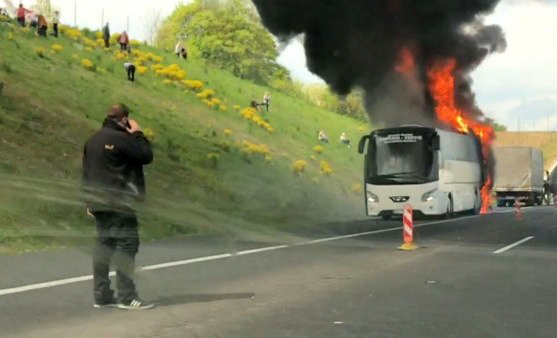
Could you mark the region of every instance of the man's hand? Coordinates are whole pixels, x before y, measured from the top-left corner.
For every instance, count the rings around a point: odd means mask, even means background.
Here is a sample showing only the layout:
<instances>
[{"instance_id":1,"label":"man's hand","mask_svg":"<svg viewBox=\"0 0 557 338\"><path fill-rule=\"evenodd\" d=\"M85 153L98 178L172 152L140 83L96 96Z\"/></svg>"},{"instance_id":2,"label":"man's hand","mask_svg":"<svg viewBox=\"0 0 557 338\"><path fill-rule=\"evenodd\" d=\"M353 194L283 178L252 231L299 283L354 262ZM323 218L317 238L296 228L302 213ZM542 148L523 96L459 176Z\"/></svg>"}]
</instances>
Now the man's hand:
<instances>
[{"instance_id":1,"label":"man's hand","mask_svg":"<svg viewBox=\"0 0 557 338\"><path fill-rule=\"evenodd\" d=\"M131 127L127 128L127 131L131 134L135 132L141 131L141 128L138 123L134 120L128 120L129 126Z\"/></svg>"}]
</instances>

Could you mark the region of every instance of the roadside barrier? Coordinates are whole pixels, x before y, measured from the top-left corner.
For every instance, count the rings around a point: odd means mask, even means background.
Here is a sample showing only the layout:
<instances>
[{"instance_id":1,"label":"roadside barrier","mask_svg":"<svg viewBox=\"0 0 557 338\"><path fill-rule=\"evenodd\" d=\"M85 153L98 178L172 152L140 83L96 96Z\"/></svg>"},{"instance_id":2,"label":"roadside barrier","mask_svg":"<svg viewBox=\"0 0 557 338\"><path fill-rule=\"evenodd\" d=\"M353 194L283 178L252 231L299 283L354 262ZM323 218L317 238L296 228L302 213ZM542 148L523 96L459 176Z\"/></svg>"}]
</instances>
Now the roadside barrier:
<instances>
[{"instance_id":1,"label":"roadside barrier","mask_svg":"<svg viewBox=\"0 0 557 338\"><path fill-rule=\"evenodd\" d=\"M399 250L408 251L415 250L419 248L418 246L414 244L414 234L413 213L413 209L411 205L406 205L403 210L403 218L402 216L403 223L403 245L398 248Z\"/></svg>"},{"instance_id":2,"label":"roadside barrier","mask_svg":"<svg viewBox=\"0 0 557 338\"><path fill-rule=\"evenodd\" d=\"M520 200L516 200L515 203L515 213L516 219L520 221L523 220L523 215L520 204L521 204L521 202Z\"/></svg>"}]
</instances>

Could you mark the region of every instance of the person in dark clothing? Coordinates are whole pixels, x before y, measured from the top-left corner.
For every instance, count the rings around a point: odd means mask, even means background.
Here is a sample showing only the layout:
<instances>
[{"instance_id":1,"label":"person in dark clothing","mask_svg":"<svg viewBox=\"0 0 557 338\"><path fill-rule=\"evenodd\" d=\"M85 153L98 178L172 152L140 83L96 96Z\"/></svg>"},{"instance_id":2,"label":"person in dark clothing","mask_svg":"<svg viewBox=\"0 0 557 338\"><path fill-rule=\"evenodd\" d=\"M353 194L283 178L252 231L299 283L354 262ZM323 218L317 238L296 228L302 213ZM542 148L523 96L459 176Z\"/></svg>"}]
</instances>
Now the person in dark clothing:
<instances>
[{"instance_id":1,"label":"person in dark clothing","mask_svg":"<svg viewBox=\"0 0 557 338\"><path fill-rule=\"evenodd\" d=\"M103 39L105 44L105 48L110 48L110 32L109 23L105 23L107 24L103 27Z\"/></svg>"},{"instance_id":2,"label":"person in dark clothing","mask_svg":"<svg viewBox=\"0 0 557 338\"><path fill-rule=\"evenodd\" d=\"M142 200L145 193L145 185L143 166L152 162L153 154L150 143L143 134L137 122L128 119L129 109L123 104L118 104L111 107L101 129L85 143L83 159L83 186L88 213L96 219L97 238L93 254L94 308L114 307L137 310L153 308L154 304L146 303L139 298L133 278L135 267L135 258L139 247L138 222L135 212L134 204ZM114 296L114 291L110 288L109 269L111 261L115 264L116 271L118 302Z\"/></svg>"},{"instance_id":3,"label":"person in dark clothing","mask_svg":"<svg viewBox=\"0 0 557 338\"><path fill-rule=\"evenodd\" d=\"M123 64L127 72L128 80L132 82L136 81L135 80L135 75L136 67L133 63L127 62Z\"/></svg>"},{"instance_id":4,"label":"person in dark clothing","mask_svg":"<svg viewBox=\"0 0 557 338\"><path fill-rule=\"evenodd\" d=\"M46 19L44 15L40 14L38 17L38 27L37 29L39 36L46 37L47 35L48 25Z\"/></svg>"}]
</instances>

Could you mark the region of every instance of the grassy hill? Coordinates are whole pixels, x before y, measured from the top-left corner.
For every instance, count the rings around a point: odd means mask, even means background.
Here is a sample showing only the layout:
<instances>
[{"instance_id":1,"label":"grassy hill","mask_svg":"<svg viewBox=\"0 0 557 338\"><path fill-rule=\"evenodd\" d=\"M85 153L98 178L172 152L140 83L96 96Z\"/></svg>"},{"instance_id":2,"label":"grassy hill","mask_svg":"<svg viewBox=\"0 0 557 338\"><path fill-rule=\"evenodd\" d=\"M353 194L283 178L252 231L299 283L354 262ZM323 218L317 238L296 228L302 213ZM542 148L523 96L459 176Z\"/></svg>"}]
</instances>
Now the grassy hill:
<instances>
[{"instance_id":1,"label":"grassy hill","mask_svg":"<svg viewBox=\"0 0 557 338\"><path fill-rule=\"evenodd\" d=\"M132 107L134 117L153 139L156 161L147 167L148 199L141 211L142 235L145 240L179 235L233 233L237 236L265 236L272 238L289 231L299 231L323 222L360 218L364 213L361 192L362 160L353 147L348 149L337 141L340 133L345 131L355 143L370 126L314 106L304 100L236 78L231 74L212 67L198 59L178 60L175 55L144 46L134 47L134 55L124 56L114 48L106 50L96 44L94 36L85 37L81 32L66 28L64 37L43 39L10 24L0 23L0 80L5 85L0 100L0 248L10 251L73 243L91 235L94 221L86 216L79 198L79 182L83 142L100 127L108 106L118 101ZM271 111L259 119L247 116L245 108L252 99L260 100L268 90L272 95ZM123 64L128 59L143 67L135 83L127 82ZM320 155L315 152L317 132L320 128L326 130L332 140ZM292 164L303 160L307 165L303 172L295 174ZM183 70L188 83L178 76ZM266 118L270 126L261 122Z\"/></svg>"},{"instance_id":2,"label":"grassy hill","mask_svg":"<svg viewBox=\"0 0 557 338\"><path fill-rule=\"evenodd\" d=\"M528 146L542 149L544 155L545 165L548 169L553 165L557 159L557 132L498 132L496 137L495 146Z\"/></svg>"}]
</instances>

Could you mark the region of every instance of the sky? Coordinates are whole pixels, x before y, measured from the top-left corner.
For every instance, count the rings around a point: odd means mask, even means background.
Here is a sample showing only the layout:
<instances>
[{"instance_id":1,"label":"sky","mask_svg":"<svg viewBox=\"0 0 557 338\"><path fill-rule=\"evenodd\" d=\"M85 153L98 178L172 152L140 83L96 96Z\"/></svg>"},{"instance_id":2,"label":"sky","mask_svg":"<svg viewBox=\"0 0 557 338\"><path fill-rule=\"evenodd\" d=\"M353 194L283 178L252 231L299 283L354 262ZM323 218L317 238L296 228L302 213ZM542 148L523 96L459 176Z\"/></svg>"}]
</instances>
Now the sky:
<instances>
[{"instance_id":1,"label":"sky","mask_svg":"<svg viewBox=\"0 0 557 338\"><path fill-rule=\"evenodd\" d=\"M486 115L505 125L511 130L557 130L557 43L557 0L502 0L494 12L486 18L487 23L498 24L503 27L508 41L508 48L504 53L491 55L472 75L474 82L473 88L476 93L479 105ZM113 32L127 30L127 18L130 18L130 33L132 38L143 40L147 38L146 24L154 12L160 11L163 16L169 15L181 0L76 0L51 0L51 4L60 8L63 23L74 24L74 3L77 3L77 21L79 26L97 29L101 26L103 7L105 20L109 21ZM297 39L283 47L278 61L290 70L294 78L306 83L323 82L307 70L303 44ZM30 6L35 0L22 0L24 6ZM16 5L19 0L12 0Z\"/></svg>"}]
</instances>

